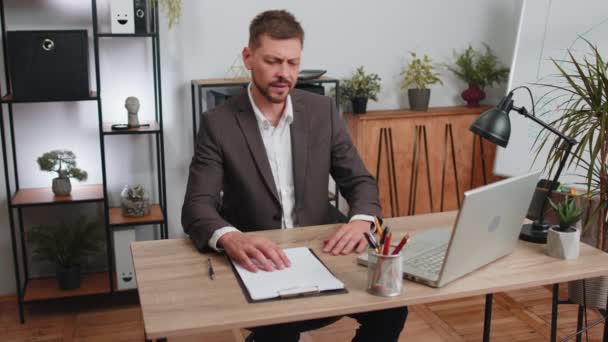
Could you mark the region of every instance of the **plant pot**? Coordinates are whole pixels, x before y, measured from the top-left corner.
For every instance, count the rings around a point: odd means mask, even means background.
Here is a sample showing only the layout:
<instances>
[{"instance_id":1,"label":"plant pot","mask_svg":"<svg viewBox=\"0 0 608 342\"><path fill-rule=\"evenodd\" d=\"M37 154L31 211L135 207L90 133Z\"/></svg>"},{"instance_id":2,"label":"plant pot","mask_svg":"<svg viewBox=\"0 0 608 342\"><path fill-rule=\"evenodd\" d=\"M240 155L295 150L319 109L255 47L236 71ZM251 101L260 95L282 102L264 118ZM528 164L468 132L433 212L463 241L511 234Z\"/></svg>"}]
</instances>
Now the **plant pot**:
<instances>
[{"instance_id":1,"label":"plant pot","mask_svg":"<svg viewBox=\"0 0 608 342\"><path fill-rule=\"evenodd\" d=\"M66 268L61 266L57 266L56 272L56 276L58 283L59 288L63 290L68 290L75 289L80 287L80 265L76 265Z\"/></svg>"},{"instance_id":2,"label":"plant pot","mask_svg":"<svg viewBox=\"0 0 608 342\"><path fill-rule=\"evenodd\" d=\"M477 107L480 105L480 101L484 99L485 99L486 95L484 91L478 87L477 86L469 85L470 86L466 90L461 93L462 98L467 102L467 106L470 107Z\"/></svg>"},{"instance_id":3,"label":"plant pot","mask_svg":"<svg viewBox=\"0 0 608 342\"><path fill-rule=\"evenodd\" d=\"M70 194L72 189L71 185L70 178L57 177L52 180L52 190L56 197L57 196L65 196Z\"/></svg>"},{"instance_id":4,"label":"plant pot","mask_svg":"<svg viewBox=\"0 0 608 342\"><path fill-rule=\"evenodd\" d=\"M586 305L601 309L606 309L606 300L608 296L608 275L600 277L574 281L568 283L568 293L570 300L580 305L586 304Z\"/></svg>"},{"instance_id":5,"label":"plant pot","mask_svg":"<svg viewBox=\"0 0 608 342\"><path fill-rule=\"evenodd\" d=\"M366 110L368 98L362 97L351 98L352 107L354 115L355 114L361 114L366 113Z\"/></svg>"},{"instance_id":6,"label":"plant pot","mask_svg":"<svg viewBox=\"0 0 608 342\"><path fill-rule=\"evenodd\" d=\"M547 235L546 253L550 256L566 260L572 260L578 258L580 251L580 229L576 229L575 227L570 227L568 231L564 232L556 230L554 226L548 230Z\"/></svg>"},{"instance_id":7,"label":"plant pot","mask_svg":"<svg viewBox=\"0 0 608 342\"><path fill-rule=\"evenodd\" d=\"M140 217L145 216L150 214L150 208L149 199L145 199L138 201L134 201L129 199L123 198L121 201L122 215L126 217Z\"/></svg>"},{"instance_id":8,"label":"plant pot","mask_svg":"<svg viewBox=\"0 0 608 342\"><path fill-rule=\"evenodd\" d=\"M410 109L416 111L428 111L428 109L430 98L430 89L408 89L408 97L410 105Z\"/></svg>"}]
</instances>

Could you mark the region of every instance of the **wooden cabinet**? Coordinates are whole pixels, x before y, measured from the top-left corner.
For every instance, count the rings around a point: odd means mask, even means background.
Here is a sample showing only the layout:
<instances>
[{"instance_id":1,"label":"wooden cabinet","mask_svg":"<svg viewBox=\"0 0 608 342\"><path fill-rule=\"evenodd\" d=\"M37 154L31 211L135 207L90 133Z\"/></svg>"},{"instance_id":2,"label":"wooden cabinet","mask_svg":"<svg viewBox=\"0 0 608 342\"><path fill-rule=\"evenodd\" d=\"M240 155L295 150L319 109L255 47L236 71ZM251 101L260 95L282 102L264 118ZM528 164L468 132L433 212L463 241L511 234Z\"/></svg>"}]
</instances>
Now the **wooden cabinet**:
<instances>
[{"instance_id":1,"label":"wooden cabinet","mask_svg":"<svg viewBox=\"0 0 608 342\"><path fill-rule=\"evenodd\" d=\"M353 142L370 173L377 178L384 217L400 216L458 209L462 201L464 191L498 180L492 173L496 146L486 140L482 141L469 130L469 126L487 107L470 108L464 107L433 107L427 112L418 112L406 110L375 111L360 115L344 114ZM395 173L391 178L393 196L392 207L389 185L389 173L393 168L389 166L385 141L391 141L383 138L380 158L379 175L377 171L380 143L380 133L382 128L390 128Z\"/></svg>"}]
</instances>

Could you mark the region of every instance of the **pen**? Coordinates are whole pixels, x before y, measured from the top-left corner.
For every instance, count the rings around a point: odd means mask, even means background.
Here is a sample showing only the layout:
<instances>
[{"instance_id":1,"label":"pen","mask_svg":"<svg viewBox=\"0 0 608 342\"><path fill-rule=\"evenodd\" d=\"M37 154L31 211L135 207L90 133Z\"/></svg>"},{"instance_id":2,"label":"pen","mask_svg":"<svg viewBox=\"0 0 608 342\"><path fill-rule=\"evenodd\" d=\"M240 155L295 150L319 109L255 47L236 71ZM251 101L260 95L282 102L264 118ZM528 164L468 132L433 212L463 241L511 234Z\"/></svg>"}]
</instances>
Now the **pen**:
<instances>
[{"instance_id":1,"label":"pen","mask_svg":"<svg viewBox=\"0 0 608 342\"><path fill-rule=\"evenodd\" d=\"M376 228L376 232L380 235L378 236L382 236L383 232L382 226L378 217L374 217L374 223Z\"/></svg>"},{"instance_id":2,"label":"pen","mask_svg":"<svg viewBox=\"0 0 608 342\"><path fill-rule=\"evenodd\" d=\"M210 258L208 256L208 270L209 278L212 280L214 280L215 276L215 274L212 263Z\"/></svg>"},{"instance_id":3,"label":"pen","mask_svg":"<svg viewBox=\"0 0 608 342\"><path fill-rule=\"evenodd\" d=\"M392 233L387 233L386 236L385 242L383 246L383 255L389 255L389 251L390 243L392 237Z\"/></svg>"},{"instance_id":4,"label":"pen","mask_svg":"<svg viewBox=\"0 0 608 342\"><path fill-rule=\"evenodd\" d=\"M383 233L380 239L380 246L382 249L385 243L386 238L390 231L390 228L387 226L386 226L383 231Z\"/></svg>"},{"instance_id":5,"label":"pen","mask_svg":"<svg viewBox=\"0 0 608 342\"><path fill-rule=\"evenodd\" d=\"M373 236L373 235L368 232L365 232L364 235L370 247L375 249L376 253L378 253L379 252L378 245Z\"/></svg>"},{"instance_id":6,"label":"pen","mask_svg":"<svg viewBox=\"0 0 608 342\"><path fill-rule=\"evenodd\" d=\"M406 233L404 237L401 240L395 249L393 250L392 255L398 254L407 242L409 238L409 234Z\"/></svg>"}]
</instances>

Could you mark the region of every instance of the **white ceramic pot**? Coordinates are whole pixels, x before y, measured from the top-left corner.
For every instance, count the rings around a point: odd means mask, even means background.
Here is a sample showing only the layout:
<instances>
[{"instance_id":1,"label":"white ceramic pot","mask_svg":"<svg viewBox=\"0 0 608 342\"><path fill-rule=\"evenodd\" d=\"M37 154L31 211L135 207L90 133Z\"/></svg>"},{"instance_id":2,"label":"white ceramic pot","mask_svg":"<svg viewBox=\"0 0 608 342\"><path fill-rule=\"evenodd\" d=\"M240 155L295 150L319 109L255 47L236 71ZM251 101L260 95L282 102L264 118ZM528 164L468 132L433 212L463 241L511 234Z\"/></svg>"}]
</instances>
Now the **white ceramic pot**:
<instances>
[{"instance_id":1,"label":"white ceramic pot","mask_svg":"<svg viewBox=\"0 0 608 342\"><path fill-rule=\"evenodd\" d=\"M567 232L563 232L556 230L553 227L548 230L547 238L546 251L547 255L562 259L570 260L575 259L579 256L580 250L580 230L573 227Z\"/></svg>"}]
</instances>

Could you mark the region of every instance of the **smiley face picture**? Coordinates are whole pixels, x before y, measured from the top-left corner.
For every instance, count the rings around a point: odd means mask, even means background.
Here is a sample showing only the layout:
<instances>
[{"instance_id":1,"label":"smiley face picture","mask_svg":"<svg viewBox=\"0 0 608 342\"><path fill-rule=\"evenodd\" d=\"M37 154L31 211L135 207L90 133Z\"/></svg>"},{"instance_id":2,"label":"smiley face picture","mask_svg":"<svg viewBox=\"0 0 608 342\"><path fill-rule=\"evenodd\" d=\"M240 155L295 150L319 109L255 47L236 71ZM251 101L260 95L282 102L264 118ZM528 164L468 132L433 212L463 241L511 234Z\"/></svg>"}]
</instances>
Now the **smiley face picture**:
<instances>
[{"instance_id":1,"label":"smiley face picture","mask_svg":"<svg viewBox=\"0 0 608 342\"><path fill-rule=\"evenodd\" d=\"M110 0L111 26L111 33L127 34L131 34L135 32L134 19L134 9L132 0Z\"/></svg>"}]
</instances>

